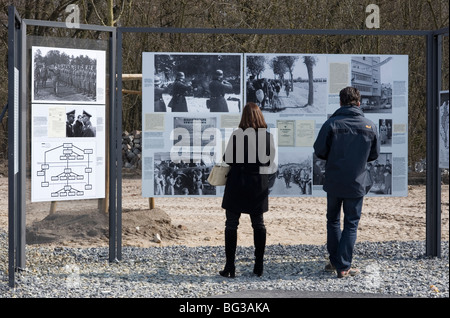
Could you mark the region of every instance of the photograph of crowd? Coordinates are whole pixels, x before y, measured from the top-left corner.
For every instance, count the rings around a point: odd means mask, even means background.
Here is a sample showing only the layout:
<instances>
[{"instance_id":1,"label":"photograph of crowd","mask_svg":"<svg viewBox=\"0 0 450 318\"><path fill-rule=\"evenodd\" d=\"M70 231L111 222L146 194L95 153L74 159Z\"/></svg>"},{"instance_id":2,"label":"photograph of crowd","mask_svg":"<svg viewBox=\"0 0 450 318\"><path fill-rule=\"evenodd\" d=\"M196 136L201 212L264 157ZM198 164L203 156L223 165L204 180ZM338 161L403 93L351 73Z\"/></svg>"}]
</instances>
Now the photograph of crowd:
<instances>
[{"instance_id":1,"label":"photograph of crowd","mask_svg":"<svg viewBox=\"0 0 450 318\"><path fill-rule=\"evenodd\" d=\"M155 54L154 59L155 63L154 70L154 112L236 112L240 112L242 105L241 97L242 77L242 56L238 54Z\"/></svg>"},{"instance_id":2,"label":"photograph of crowd","mask_svg":"<svg viewBox=\"0 0 450 318\"><path fill-rule=\"evenodd\" d=\"M166 152L164 153L155 153L154 160L154 195L216 195L216 187L211 185L206 181L213 166L214 165L207 165L204 161L200 159L189 162L181 161L177 163L173 162L170 158L170 152Z\"/></svg>"},{"instance_id":3,"label":"photograph of crowd","mask_svg":"<svg viewBox=\"0 0 450 318\"><path fill-rule=\"evenodd\" d=\"M275 181L270 194L275 196L292 195L298 196L299 195L312 195L312 155L309 155L296 152L286 152L282 154L279 154L278 165Z\"/></svg>"},{"instance_id":4,"label":"photograph of crowd","mask_svg":"<svg viewBox=\"0 0 450 318\"><path fill-rule=\"evenodd\" d=\"M325 57L321 57L317 55L313 56L263 54L257 55L246 55L246 102L253 102L258 104L263 112L276 112L300 114L307 113L323 114L326 112L327 80L327 65Z\"/></svg>"},{"instance_id":5,"label":"photograph of crowd","mask_svg":"<svg viewBox=\"0 0 450 318\"><path fill-rule=\"evenodd\" d=\"M33 47L32 76L32 102L60 102L93 103L100 102L97 95L98 89L97 85L98 81L98 55L100 51L83 50L56 48Z\"/></svg>"}]
</instances>

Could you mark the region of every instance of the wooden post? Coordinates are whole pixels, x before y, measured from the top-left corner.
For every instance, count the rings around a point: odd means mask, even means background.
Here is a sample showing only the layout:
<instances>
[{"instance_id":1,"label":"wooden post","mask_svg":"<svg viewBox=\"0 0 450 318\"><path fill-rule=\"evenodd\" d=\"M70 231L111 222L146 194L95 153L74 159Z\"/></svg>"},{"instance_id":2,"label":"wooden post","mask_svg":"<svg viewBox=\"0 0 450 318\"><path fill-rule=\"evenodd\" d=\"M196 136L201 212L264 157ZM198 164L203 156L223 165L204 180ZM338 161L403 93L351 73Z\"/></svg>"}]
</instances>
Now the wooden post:
<instances>
[{"instance_id":1,"label":"wooden post","mask_svg":"<svg viewBox=\"0 0 450 318\"><path fill-rule=\"evenodd\" d=\"M51 201L49 215L50 213L50 215L55 213L56 211L56 203L58 202L54 201Z\"/></svg>"},{"instance_id":2,"label":"wooden post","mask_svg":"<svg viewBox=\"0 0 450 318\"><path fill-rule=\"evenodd\" d=\"M154 209L155 207L155 201L153 197L150 197L149 200L149 205L150 209Z\"/></svg>"}]
</instances>

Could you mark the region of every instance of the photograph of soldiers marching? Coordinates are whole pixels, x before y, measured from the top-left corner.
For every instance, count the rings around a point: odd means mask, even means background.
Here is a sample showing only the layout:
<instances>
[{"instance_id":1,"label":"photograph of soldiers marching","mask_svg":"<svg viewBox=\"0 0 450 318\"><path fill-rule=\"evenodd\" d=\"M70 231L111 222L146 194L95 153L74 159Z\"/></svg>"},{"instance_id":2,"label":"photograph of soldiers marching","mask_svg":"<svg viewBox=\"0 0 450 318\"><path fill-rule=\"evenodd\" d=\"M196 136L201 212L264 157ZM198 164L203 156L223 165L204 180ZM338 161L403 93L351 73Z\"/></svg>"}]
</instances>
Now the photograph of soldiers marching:
<instances>
[{"instance_id":1,"label":"photograph of soldiers marching","mask_svg":"<svg viewBox=\"0 0 450 318\"><path fill-rule=\"evenodd\" d=\"M327 67L326 58L318 55L313 56L291 55L259 54L257 55L246 55L246 101L258 104L263 112L303 114L304 113L325 114L327 103Z\"/></svg>"},{"instance_id":2,"label":"photograph of soldiers marching","mask_svg":"<svg viewBox=\"0 0 450 318\"><path fill-rule=\"evenodd\" d=\"M96 54L89 54L89 50L60 49L40 48L35 48L33 56L33 82L32 93L33 101L38 102L44 101L51 102L84 102L88 103L97 102L97 61Z\"/></svg>"},{"instance_id":3,"label":"photograph of soldiers marching","mask_svg":"<svg viewBox=\"0 0 450 318\"><path fill-rule=\"evenodd\" d=\"M308 153L292 151L293 152L284 152L278 159L278 167L275 178L274 184L270 190L272 195L281 196L291 196L312 195L312 180L313 176L312 167L312 155Z\"/></svg>"}]
</instances>

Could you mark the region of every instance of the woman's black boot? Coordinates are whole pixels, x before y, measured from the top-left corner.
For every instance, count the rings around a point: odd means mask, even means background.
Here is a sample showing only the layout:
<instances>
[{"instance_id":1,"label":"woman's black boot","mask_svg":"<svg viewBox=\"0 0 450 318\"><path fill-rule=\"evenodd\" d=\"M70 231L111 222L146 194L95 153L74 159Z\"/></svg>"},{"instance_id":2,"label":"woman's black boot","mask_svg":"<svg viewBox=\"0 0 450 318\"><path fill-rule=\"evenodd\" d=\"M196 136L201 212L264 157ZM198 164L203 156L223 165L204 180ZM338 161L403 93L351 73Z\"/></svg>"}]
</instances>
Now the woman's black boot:
<instances>
[{"instance_id":1,"label":"woman's black boot","mask_svg":"<svg viewBox=\"0 0 450 318\"><path fill-rule=\"evenodd\" d=\"M254 235L255 257L255 261L253 273L259 277L262 276L263 272L263 267L264 257L266 242L266 230L267 229L264 228L260 229L255 229L254 231Z\"/></svg>"},{"instance_id":2,"label":"woman's black boot","mask_svg":"<svg viewBox=\"0 0 450 318\"><path fill-rule=\"evenodd\" d=\"M233 278L235 277L235 256L237 244L237 228L236 230L230 229L226 229L225 232L225 250L226 262L224 270L219 272L220 275L224 277L228 277Z\"/></svg>"}]
</instances>

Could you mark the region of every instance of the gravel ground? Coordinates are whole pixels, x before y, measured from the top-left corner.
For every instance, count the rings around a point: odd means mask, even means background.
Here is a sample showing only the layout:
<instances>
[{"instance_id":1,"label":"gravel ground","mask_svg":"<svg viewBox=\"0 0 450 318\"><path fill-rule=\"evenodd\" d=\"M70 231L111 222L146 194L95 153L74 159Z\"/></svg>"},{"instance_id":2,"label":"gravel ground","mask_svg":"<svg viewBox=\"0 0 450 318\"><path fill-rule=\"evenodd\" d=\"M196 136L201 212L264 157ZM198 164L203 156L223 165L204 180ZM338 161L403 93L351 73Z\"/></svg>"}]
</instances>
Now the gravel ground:
<instances>
[{"instance_id":1,"label":"gravel ground","mask_svg":"<svg viewBox=\"0 0 450 318\"><path fill-rule=\"evenodd\" d=\"M280 297L297 292L332 293L337 296L352 293L391 297L449 298L449 246L448 241L442 243L442 258L431 258L424 256L426 243L419 241L398 242L357 242L353 264L361 270L361 275L338 280L335 274L323 272L326 261L326 246L306 245L267 245L264 275L258 278L252 274L253 262L253 247L238 247L236 265L237 269L236 278L229 280L218 275L224 264L224 247L194 247L178 246L145 248L123 247L123 259L117 263L108 263L108 247L79 248L32 246L26 246L27 269L16 275L17 288L8 288L8 266L7 233L0 231L0 298L195 298L218 297L244 295L246 291L265 291L265 297Z\"/></svg>"}]
</instances>

